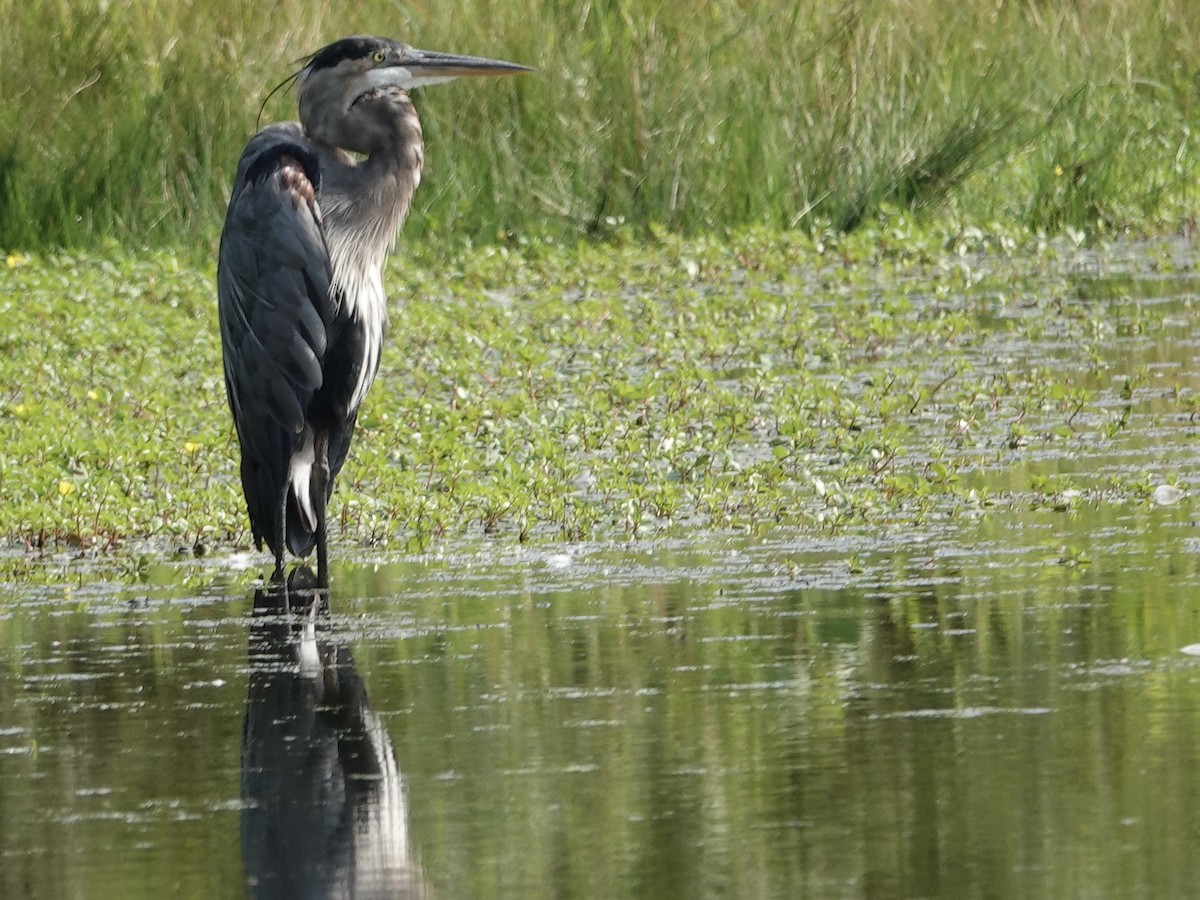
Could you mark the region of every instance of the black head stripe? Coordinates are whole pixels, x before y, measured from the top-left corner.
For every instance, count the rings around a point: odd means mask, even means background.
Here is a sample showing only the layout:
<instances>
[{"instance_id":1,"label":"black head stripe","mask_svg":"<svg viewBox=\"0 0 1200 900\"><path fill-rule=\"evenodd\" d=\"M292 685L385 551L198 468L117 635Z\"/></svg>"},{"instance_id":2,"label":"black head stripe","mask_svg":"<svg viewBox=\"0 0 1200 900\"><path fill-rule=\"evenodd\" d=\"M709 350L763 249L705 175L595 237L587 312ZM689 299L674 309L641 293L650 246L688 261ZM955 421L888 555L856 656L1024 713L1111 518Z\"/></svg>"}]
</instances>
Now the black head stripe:
<instances>
[{"instance_id":1,"label":"black head stripe","mask_svg":"<svg viewBox=\"0 0 1200 900\"><path fill-rule=\"evenodd\" d=\"M331 68L346 60L363 58L382 46L378 39L365 36L353 36L341 39L322 48L314 53L309 59L308 64L312 71L327 68Z\"/></svg>"}]
</instances>

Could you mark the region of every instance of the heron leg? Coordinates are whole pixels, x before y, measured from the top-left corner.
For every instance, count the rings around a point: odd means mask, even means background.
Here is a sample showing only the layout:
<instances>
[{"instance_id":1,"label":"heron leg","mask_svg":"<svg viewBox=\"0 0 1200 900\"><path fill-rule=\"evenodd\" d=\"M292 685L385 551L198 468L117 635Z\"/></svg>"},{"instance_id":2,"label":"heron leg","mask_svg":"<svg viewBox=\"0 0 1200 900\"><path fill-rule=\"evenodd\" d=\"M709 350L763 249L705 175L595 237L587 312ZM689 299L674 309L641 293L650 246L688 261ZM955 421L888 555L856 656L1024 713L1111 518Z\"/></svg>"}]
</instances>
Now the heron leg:
<instances>
[{"instance_id":1,"label":"heron leg","mask_svg":"<svg viewBox=\"0 0 1200 900\"><path fill-rule=\"evenodd\" d=\"M328 557L326 535L324 502L322 503L318 514L317 547L317 573L318 587L327 589L329 585L328 572Z\"/></svg>"},{"instance_id":2,"label":"heron leg","mask_svg":"<svg viewBox=\"0 0 1200 900\"><path fill-rule=\"evenodd\" d=\"M274 540L270 542L275 558L275 569L273 575L273 581L282 581L284 574L284 560L286 544L286 529L288 494L286 485L281 494L275 526Z\"/></svg>"},{"instance_id":3,"label":"heron leg","mask_svg":"<svg viewBox=\"0 0 1200 900\"><path fill-rule=\"evenodd\" d=\"M329 588L326 515L329 477L328 446L328 436L319 430L314 445L315 452L314 475L312 482L313 504L316 515L317 583L318 588Z\"/></svg>"}]
</instances>

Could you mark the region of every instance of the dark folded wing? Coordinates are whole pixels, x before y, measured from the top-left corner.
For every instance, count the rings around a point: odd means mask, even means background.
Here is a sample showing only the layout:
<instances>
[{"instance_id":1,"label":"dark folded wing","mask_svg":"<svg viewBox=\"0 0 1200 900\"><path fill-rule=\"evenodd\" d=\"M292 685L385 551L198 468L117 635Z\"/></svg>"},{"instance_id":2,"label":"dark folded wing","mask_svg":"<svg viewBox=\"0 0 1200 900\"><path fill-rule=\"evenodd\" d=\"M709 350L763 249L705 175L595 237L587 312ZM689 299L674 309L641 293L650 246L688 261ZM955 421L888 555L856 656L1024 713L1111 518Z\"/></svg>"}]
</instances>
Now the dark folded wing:
<instances>
[{"instance_id":1,"label":"dark folded wing","mask_svg":"<svg viewBox=\"0 0 1200 900\"><path fill-rule=\"evenodd\" d=\"M242 478L256 541L264 538L276 553L277 517L287 490L289 463L303 433L306 413L314 394L322 385L329 326L335 313L331 297L331 262L316 194L320 181L320 163L298 126L289 124L267 127L249 142L240 162L221 238L217 279L220 323L227 391L242 450Z\"/></svg>"}]
</instances>

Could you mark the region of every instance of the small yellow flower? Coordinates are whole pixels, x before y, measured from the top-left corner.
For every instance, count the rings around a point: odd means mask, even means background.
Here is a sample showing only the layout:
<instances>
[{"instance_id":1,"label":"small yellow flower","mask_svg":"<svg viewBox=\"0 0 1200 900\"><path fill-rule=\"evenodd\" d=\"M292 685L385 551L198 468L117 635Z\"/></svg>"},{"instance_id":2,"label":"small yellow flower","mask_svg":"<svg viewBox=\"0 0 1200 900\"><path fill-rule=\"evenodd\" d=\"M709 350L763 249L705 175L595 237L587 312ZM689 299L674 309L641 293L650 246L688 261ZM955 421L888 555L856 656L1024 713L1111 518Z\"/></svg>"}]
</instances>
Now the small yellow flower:
<instances>
[{"instance_id":1,"label":"small yellow flower","mask_svg":"<svg viewBox=\"0 0 1200 900\"><path fill-rule=\"evenodd\" d=\"M99 399L98 393L94 390L87 390L87 396L89 400L95 401Z\"/></svg>"},{"instance_id":2,"label":"small yellow flower","mask_svg":"<svg viewBox=\"0 0 1200 900\"><path fill-rule=\"evenodd\" d=\"M1055 165L1054 172L1056 177L1061 177L1064 173L1064 168L1060 165Z\"/></svg>"},{"instance_id":3,"label":"small yellow flower","mask_svg":"<svg viewBox=\"0 0 1200 900\"><path fill-rule=\"evenodd\" d=\"M61 496L65 497L75 492L76 488L75 484L69 481L64 480L59 482L58 486L58 490Z\"/></svg>"},{"instance_id":4,"label":"small yellow flower","mask_svg":"<svg viewBox=\"0 0 1200 900\"><path fill-rule=\"evenodd\" d=\"M187 441L184 445L185 452L189 454L195 454L203 446L199 442Z\"/></svg>"},{"instance_id":5,"label":"small yellow flower","mask_svg":"<svg viewBox=\"0 0 1200 900\"><path fill-rule=\"evenodd\" d=\"M8 254L5 259L8 268L11 269L15 268L27 262L28 258L19 254Z\"/></svg>"}]
</instances>

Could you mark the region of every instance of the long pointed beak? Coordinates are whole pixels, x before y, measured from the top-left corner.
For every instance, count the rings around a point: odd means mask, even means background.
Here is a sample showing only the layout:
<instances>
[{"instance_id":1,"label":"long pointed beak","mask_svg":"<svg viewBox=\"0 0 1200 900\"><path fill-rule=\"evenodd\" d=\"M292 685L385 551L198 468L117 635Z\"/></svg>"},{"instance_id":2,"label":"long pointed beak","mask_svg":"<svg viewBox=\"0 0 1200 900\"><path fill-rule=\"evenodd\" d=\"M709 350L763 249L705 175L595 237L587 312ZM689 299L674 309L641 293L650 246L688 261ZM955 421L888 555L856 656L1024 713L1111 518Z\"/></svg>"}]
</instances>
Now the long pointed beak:
<instances>
[{"instance_id":1,"label":"long pointed beak","mask_svg":"<svg viewBox=\"0 0 1200 900\"><path fill-rule=\"evenodd\" d=\"M407 69L415 76L421 79L496 76L511 75L534 71L531 67L505 61L486 58L414 49L410 49L397 64Z\"/></svg>"}]
</instances>

